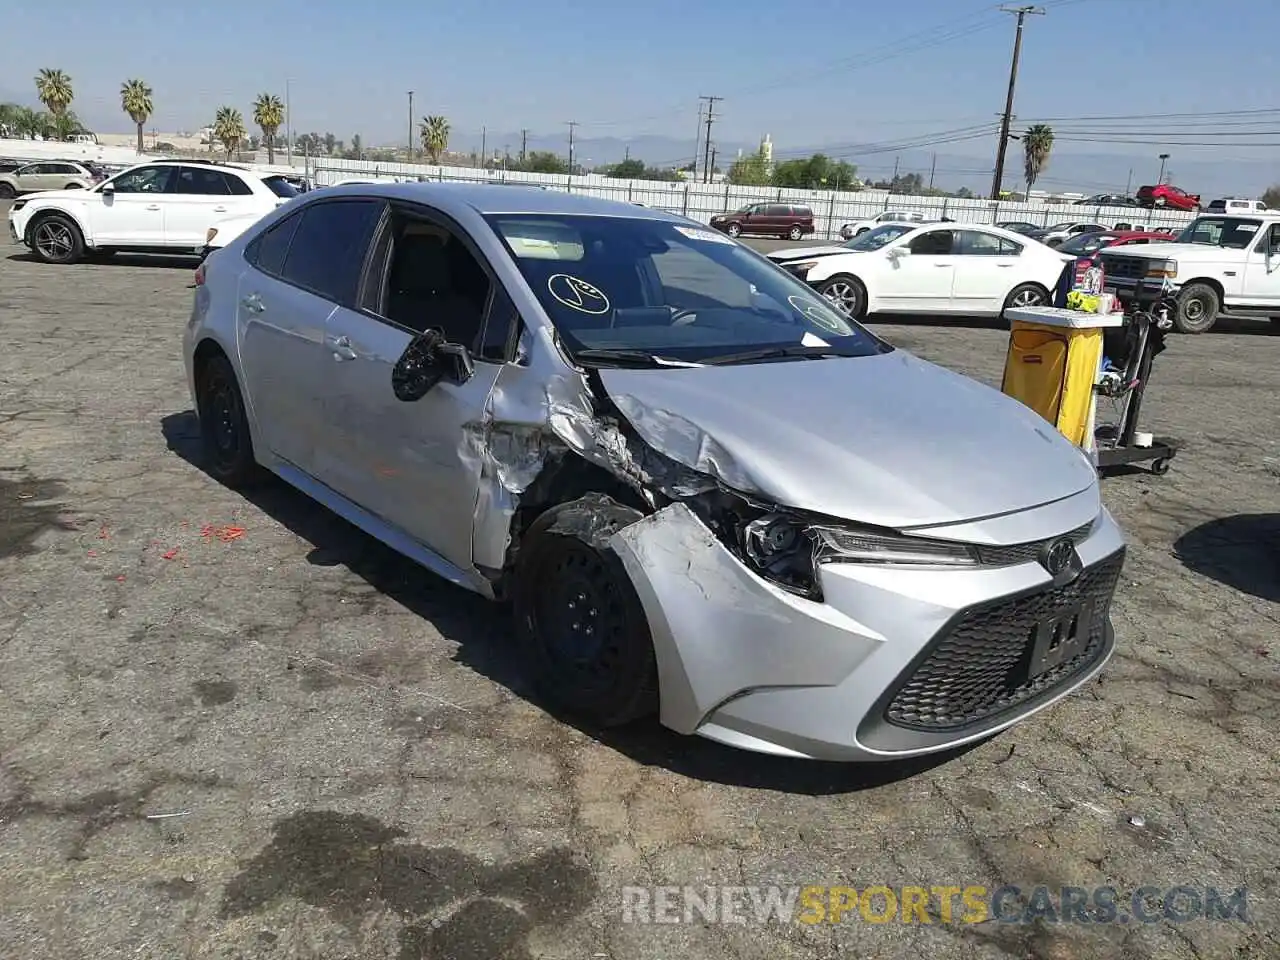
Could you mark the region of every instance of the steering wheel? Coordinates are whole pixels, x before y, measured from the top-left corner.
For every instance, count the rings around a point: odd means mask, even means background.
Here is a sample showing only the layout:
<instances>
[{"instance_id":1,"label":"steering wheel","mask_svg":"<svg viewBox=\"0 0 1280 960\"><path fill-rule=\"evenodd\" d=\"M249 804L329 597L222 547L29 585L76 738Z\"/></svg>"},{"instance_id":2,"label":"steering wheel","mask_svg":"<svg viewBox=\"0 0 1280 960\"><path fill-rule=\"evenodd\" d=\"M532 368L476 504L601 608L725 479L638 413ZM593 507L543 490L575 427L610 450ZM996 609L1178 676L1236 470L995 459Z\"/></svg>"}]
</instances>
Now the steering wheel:
<instances>
[{"instance_id":1,"label":"steering wheel","mask_svg":"<svg viewBox=\"0 0 1280 960\"><path fill-rule=\"evenodd\" d=\"M697 316L697 312L696 308L683 308L675 310L670 321L672 326L686 326L696 322Z\"/></svg>"}]
</instances>

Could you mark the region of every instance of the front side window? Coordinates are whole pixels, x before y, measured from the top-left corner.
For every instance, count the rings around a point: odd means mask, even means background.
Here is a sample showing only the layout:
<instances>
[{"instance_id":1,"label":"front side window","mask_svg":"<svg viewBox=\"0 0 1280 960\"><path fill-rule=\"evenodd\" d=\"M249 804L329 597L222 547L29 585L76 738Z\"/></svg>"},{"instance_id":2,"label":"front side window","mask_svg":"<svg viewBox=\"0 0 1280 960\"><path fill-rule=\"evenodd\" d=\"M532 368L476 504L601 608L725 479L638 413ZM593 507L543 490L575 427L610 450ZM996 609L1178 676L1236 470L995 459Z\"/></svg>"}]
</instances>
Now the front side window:
<instances>
[{"instance_id":1,"label":"front side window","mask_svg":"<svg viewBox=\"0 0 1280 960\"><path fill-rule=\"evenodd\" d=\"M419 334L431 327L440 329L448 342L466 344L475 353L491 285L488 275L477 259L452 231L439 224L398 212L393 215L386 287L381 300L380 315Z\"/></svg>"},{"instance_id":2,"label":"front side window","mask_svg":"<svg viewBox=\"0 0 1280 960\"><path fill-rule=\"evenodd\" d=\"M943 256L952 254L954 246L953 232L949 230L933 230L921 234L910 241L909 245L912 255L926 255Z\"/></svg>"},{"instance_id":3,"label":"front side window","mask_svg":"<svg viewBox=\"0 0 1280 960\"><path fill-rule=\"evenodd\" d=\"M116 193L128 194L141 193L163 193L167 191L175 168L171 166L149 166L128 171L109 181Z\"/></svg>"},{"instance_id":4,"label":"front side window","mask_svg":"<svg viewBox=\"0 0 1280 960\"><path fill-rule=\"evenodd\" d=\"M611 351L616 362L661 358L689 362L730 362L729 358L762 350L784 356L811 349L852 356L872 355L893 349L842 315L813 290L760 256L708 229L666 221L633 218L511 214L486 217L571 352ZM624 351L628 360L618 359L617 351Z\"/></svg>"},{"instance_id":5,"label":"front side window","mask_svg":"<svg viewBox=\"0 0 1280 960\"><path fill-rule=\"evenodd\" d=\"M383 211L383 201L361 199L315 203L301 212L300 221L287 253L281 275L286 281L338 304L353 304L360 276L372 236Z\"/></svg>"}]
</instances>

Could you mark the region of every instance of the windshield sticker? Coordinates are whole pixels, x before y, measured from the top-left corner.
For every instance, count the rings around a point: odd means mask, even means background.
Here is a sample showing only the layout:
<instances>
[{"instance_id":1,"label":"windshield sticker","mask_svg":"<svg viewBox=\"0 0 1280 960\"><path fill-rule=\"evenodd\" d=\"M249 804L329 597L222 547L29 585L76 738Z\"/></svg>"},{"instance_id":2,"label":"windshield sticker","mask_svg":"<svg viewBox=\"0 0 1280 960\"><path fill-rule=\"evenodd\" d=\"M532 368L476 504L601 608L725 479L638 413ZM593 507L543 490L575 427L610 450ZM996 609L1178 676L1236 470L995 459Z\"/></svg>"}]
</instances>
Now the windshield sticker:
<instances>
[{"instance_id":1,"label":"windshield sticker","mask_svg":"<svg viewBox=\"0 0 1280 960\"><path fill-rule=\"evenodd\" d=\"M827 331L839 335L845 335L846 331L841 321L833 315L831 309L822 304L793 295L788 297L788 301L794 309L811 322Z\"/></svg>"},{"instance_id":2,"label":"windshield sticker","mask_svg":"<svg viewBox=\"0 0 1280 960\"><path fill-rule=\"evenodd\" d=\"M811 333L806 331L801 340L801 345L808 347L826 347L831 346L827 342Z\"/></svg>"},{"instance_id":3,"label":"windshield sticker","mask_svg":"<svg viewBox=\"0 0 1280 960\"><path fill-rule=\"evenodd\" d=\"M555 274L548 279L548 288L553 297L566 307L591 315L601 315L610 312L611 305L606 295L595 286L580 278L564 274Z\"/></svg>"},{"instance_id":4,"label":"windshield sticker","mask_svg":"<svg viewBox=\"0 0 1280 960\"><path fill-rule=\"evenodd\" d=\"M676 231L687 238L707 242L734 245L735 241L717 232L710 230L676 226Z\"/></svg>"}]
</instances>

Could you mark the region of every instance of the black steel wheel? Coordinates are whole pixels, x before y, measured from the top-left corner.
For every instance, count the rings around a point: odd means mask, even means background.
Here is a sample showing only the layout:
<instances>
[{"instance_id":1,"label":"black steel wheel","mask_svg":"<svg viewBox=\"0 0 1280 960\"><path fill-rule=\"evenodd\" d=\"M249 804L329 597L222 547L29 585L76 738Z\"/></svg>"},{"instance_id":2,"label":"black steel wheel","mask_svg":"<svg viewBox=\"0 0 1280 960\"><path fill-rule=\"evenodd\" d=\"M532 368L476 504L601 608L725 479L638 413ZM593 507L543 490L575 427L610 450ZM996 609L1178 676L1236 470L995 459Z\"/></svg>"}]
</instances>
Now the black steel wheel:
<instances>
[{"instance_id":1,"label":"black steel wheel","mask_svg":"<svg viewBox=\"0 0 1280 960\"><path fill-rule=\"evenodd\" d=\"M602 726L618 726L657 711L657 672L651 636L643 608L619 557L607 543L614 532L642 518L642 513L602 495L592 494L546 511L523 537L514 580L512 598L519 642L536 688L553 704Z\"/></svg>"},{"instance_id":2,"label":"black steel wheel","mask_svg":"<svg viewBox=\"0 0 1280 960\"><path fill-rule=\"evenodd\" d=\"M1182 333L1197 334L1206 332L1214 326L1221 306L1217 291L1210 285L1203 283L1191 283L1184 287L1179 293L1173 319L1174 328Z\"/></svg>"},{"instance_id":3,"label":"black steel wheel","mask_svg":"<svg viewBox=\"0 0 1280 960\"><path fill-rule=\"evenodd\" d=\"M205 361L198 371L197 392L202 443L208 472L216 479L230 487L249 485L259 474L253 451L251 436L243 399L232 366L225 356L220 353Z\"/></svg>"}]
</instances>

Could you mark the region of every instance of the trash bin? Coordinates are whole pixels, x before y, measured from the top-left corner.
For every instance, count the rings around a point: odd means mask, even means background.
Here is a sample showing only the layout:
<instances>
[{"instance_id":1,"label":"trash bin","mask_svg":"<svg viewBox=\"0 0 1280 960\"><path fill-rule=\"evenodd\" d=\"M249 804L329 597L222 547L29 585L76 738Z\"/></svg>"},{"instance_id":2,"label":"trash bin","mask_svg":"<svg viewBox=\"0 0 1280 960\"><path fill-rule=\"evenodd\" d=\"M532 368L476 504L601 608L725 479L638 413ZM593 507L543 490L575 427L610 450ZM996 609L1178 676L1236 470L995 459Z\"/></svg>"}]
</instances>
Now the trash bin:
<instances>
[{"instance_id":1,"label":"trash bin","mask_svg":"<svg viewBox=\"0 0 1280 960\"><path fill-rule=\"evenodd\" d=\"M1020 401L1041 415L1073 443L1087 450L1092 450L1096 399L1094 391L1102 361L1104 330L1124 325L1122 315L1093 313L1056 307L1029 307L1006 309L1005 316L1012 322L1001 391Z\"/></svg>"}]
</instances>

